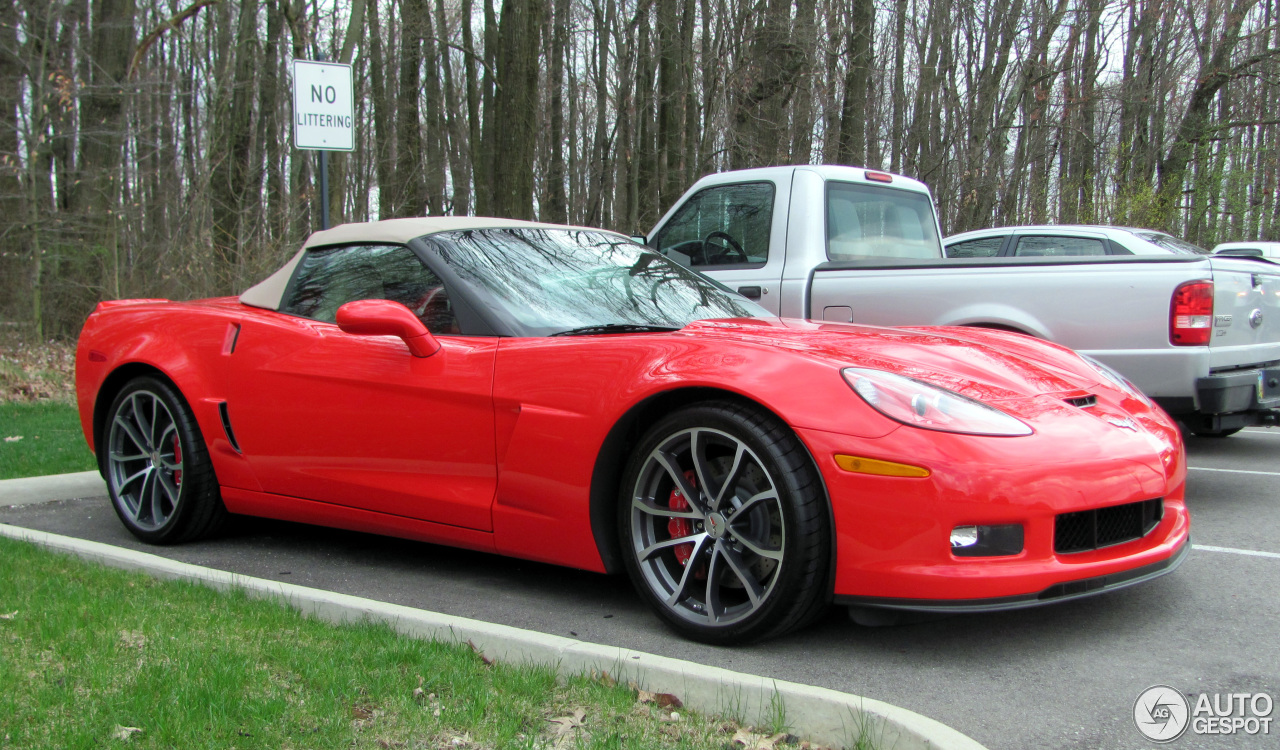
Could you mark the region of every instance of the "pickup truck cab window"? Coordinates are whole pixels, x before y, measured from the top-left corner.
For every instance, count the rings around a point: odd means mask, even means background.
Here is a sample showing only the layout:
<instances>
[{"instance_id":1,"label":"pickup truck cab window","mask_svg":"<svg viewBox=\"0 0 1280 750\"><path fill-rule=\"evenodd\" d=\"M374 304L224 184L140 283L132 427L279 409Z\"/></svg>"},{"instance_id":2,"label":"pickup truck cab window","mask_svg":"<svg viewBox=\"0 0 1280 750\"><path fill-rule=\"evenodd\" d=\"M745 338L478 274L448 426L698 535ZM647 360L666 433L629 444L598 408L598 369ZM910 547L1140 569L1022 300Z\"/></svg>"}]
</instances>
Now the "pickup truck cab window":
<instances>
[{"instance_id":1,"label":"pickup truck cab window","mask_svg":"<svg viewBox=\"0 0 1280 750\"><path fill-rule=\"evenodd\" d=\"M947 257L956 258L992 257L999 256L1007 235L998 235L959 242L948 246L946 250Z\"/></svg>"},{"instance_id":2,"label":"pickup truck cab window","mask_svg":"<svg viewBox=\"0 0 1280 750\"><path fill-rule=\"evenodd\" d=\"M350 245L310 249L304 255L284 296L281 312L329 323L335 323L337 309L347 302L368 299L383 299L399 302L415 313L433 334L455 334L460 331L442 280L422 263L407 247L396 245Z\"/></svg>"},{"instance_id":3,"label":"pickup truck cab window","mask_svg":"<svg viewBox=\"0 0 1280 750\"><path fill-rule=\"evenodd\" d=\"M691 267L760 266L767 262L774 203L774 186L766 181L710 187L693 196L652 240L655 249L682 262L687 258Z\"/></svg>"},{"instance_id":4,"label":"pickup truck cab window","mask_svg":"<svg viewBox=\"0 0 1280 750\"><path fill-rule=\"evenodd\" d=\"M927 194L890 188L834 181L827 181L827 257L833 261L845 261L869 258L909 258L932 259L942 256L931 200Z\"/></svg>"},{"instance_id":5,"label":"pickup truck cab window","mask_svg":"<svg viewBox=\"0 0 1280 750\"><path fill-rule=\"evenodd\" d=\"M1018 238L1013 254L1022 257L1030 256L1034 257L1089 256L1104 256L1108 254L1106 240L1099 238L1045 235L1026 235Z\"/></svg>"}]
</instances>

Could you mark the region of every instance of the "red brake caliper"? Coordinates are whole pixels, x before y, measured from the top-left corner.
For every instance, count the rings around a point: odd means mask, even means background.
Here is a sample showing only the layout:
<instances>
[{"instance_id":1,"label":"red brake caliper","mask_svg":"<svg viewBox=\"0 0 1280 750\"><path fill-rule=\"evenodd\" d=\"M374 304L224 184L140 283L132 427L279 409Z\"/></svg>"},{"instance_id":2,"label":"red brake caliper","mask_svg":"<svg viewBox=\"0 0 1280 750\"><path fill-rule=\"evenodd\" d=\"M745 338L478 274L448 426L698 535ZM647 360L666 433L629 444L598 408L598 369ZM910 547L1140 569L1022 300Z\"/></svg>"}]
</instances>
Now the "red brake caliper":
<instances>
[{"instance_id":1,"label":"red brake caliper","mask_svg":"<svg viewBox=\"0 0 1280 750\"><path fill-rule=\"evenodd\" d=\"M668 531L672 539L692 535L692 520L685 518L671 518L668 523ZM691 506L677 486L672 489L669 497L668 506L671 510L682 511L689 510ZM686 565L693 552L694 546L691 542L678 545L672 550L676 558L682 566ZM696 477L693 471L686 471L685 476L691 486L696 487Z\"/></svg>"},{"instance_id":2,"label":"red brake caliper","mask_svg":"<svg viewBox=\"0 0 1280 750\"><path fill-rule=\"evenodd\" d=\"M179 438L175 435L173 439L174 457L174 462L180 465L182 461L181 448ZM174 484L180 487L182 479L182 469L178 469L174 471Z\"/></svg>"}]
</instances>

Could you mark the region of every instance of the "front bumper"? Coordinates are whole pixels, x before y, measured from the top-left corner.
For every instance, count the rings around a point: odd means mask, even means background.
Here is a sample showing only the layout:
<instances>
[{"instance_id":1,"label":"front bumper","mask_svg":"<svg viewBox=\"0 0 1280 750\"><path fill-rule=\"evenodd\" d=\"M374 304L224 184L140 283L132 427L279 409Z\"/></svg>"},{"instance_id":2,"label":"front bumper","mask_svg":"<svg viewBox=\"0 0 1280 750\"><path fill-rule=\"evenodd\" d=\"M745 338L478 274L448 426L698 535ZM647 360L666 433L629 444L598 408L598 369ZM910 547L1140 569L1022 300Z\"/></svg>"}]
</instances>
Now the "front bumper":
<instances>
[{"instance_id":1,"label":"front bumper","mask_svg":"<svg viewBox=\"0 0 1280 750\"><path fill-rule=\"evenodd\" d=\"M1100 404L1085 420L1079 413L1029 437L998 438L957 435L903 427L875 440L815 430L798 430L822 472L831 502L836 554L832 592L835 602L907 609L945 611L977 611L1030 606L1132 585L1171 570L1185 553L1191 525L1184 501L1186 466L1177 427L1157 409L1133 416L1134 425L1120 426L1107 419L1116 416ZM1163 517L1141 537L1086 551L1056 552L1055 524L1060 515L1163 498ZM958 525L1020 525L1024 532L1024 548L1017 554L985 557L957 556L951 551L949 536ZM906 462L931 470L925 478L868 475L842 470L833 458L839 454Z\"/></svg>"},{"instance_id":2,"label":"front bumper","mask_svg":"<svg viewBox=\"0 0 1280 750\"><path fill-rule=\"evenodd\" d=\"M1171 572L1183 562L1191 548L1190 538L1186 538L1171 557L1147 565L1107 575L1056 584L1038 593L985 599L957 600L912 600L889 598L835 596L834 604L908 611L943 613L975 613L1017 609L1081 598L1116 590L1154 579Z\"/></svg>"}]
</instances>

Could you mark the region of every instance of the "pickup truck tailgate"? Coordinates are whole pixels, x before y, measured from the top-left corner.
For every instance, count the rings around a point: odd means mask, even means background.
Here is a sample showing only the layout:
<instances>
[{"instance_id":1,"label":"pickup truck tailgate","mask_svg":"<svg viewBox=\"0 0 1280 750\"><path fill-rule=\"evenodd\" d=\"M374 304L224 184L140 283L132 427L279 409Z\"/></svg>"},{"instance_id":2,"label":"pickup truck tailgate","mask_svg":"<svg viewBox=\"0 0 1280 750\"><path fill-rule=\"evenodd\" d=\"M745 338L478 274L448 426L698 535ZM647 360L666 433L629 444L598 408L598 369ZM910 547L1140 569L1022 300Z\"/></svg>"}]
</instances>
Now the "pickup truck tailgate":
<instances>
[{"instance_id":1,"label":"pickup truck tailgate","mask_svg":"<svg viewBox=\"0 0 1280 750\"><path fill-rule=\"evenodd\" d=\"M1240 260L1215 257L1211 259L1214 285L1214 329L1210 341L1210 369L1215 372L1280 361L1280 264L1257 260Z\"/></svg>"}]
</instances>

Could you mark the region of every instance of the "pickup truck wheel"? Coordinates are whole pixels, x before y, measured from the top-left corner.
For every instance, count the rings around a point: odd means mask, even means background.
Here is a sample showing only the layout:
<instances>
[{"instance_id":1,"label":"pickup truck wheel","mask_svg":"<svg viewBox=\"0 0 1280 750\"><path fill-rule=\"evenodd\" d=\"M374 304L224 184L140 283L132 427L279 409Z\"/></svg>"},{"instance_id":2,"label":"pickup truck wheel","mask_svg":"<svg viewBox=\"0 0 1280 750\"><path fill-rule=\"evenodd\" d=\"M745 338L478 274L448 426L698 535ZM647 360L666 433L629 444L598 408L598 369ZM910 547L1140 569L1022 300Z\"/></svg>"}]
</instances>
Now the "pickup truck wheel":
<instances>
[{"instance_id":1,"label":"pickup truck wheel","mask_svg":"<svg viewBox=\"0 0 1280 750\"><path fill-rule=\"evenodd\" d=\"M711 402L685 408L662 419L646 433L630 461L623 484L619 520L626 567L637 589L663 620L686 637L715 644L743 643L780 635L809 623L824 610L830 547L828 512L820 476L796 434L770 414L738 404Z\"/></svg>"},{"instance_id":2,"label":"pickup truck wheel","mask_svg":"<svg viewBox=\"0 0 1280 750\"><path fill-rule=\"evenodd\" d=\"M208 535L221 526L227 515L206 447L195 419L185 401L172 386L155 378L141 377L127 383L110 406L103 444L105 477L114 509L126 528L142 541L157 544L171 544Z\"/></svg>"}]
</instances>

